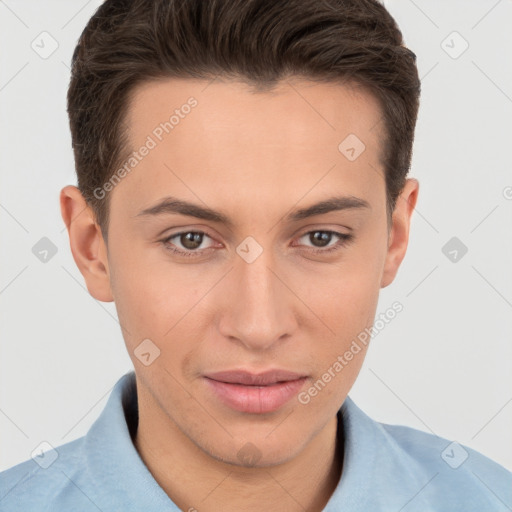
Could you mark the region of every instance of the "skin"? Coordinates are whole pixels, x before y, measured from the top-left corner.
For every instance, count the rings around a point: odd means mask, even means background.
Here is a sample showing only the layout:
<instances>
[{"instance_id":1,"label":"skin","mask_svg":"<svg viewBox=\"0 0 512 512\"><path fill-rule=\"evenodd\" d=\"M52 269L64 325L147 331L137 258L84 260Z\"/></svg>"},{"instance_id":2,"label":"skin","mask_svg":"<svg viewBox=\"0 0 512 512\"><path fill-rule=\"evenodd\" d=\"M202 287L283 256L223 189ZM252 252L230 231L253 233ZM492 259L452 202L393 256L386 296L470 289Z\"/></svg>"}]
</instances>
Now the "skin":
<instances>
[{"instance_id":1,"label":"skin","mask_svg":"<svg viewBox=\"0 0 512 512\"><path fill-rule=\"evenodd\" d=\"M408 178L388 226L384 175L379 155L382 138L379 107L373 96L345 85L315 83L299 78L280 82L276 90L256 93L240 82L169 79L144 84L135 90L128 109L129 140L133 151L139 148L156 126L193 96L199 104L112 190L107 246L92 212L75 186L65 186L60 195L62 216L68 229L72 254L94 299L115 302L127 349L134 364L138 389L139 425L134 445L159 484L182 510L206 511L322 511L343 474L340 453L336 456L337 413L359 373L366 351L360 351L330 383L304 406L295 397L275 412L262 414L241 413L221 403L205 385L204 373L239 368L257 373L270 368L281 368L306 374L308 378L302 390L307 390L348 348L359 333L373 324L380 289L391 284L407 250L411 216L417 200L419 182ZM169 195L223 212L234 224L230 227L221 223L170 213L154 217L136 215ZM335 195L350 195L366 200L370 207L329 212L292 222L285 221L284 215ZM162 241L179 231L206 231L198 250L178 236L167 244L179 249L204 252L198 257L175 256ZM330 253L313 253L336 245L340 239L335 235L324 245L308 234L315 230L354 234L351 242ZM352 163L337 148L350 132L357 135L367 147ZM148 337L160 350L160 356L146 367L133 352ZM250 235L264 250L256 260L249 264L235 250ZM236 454L250 441L261 456L255 464L244 463Z\"/></svg>"}]
</instances>

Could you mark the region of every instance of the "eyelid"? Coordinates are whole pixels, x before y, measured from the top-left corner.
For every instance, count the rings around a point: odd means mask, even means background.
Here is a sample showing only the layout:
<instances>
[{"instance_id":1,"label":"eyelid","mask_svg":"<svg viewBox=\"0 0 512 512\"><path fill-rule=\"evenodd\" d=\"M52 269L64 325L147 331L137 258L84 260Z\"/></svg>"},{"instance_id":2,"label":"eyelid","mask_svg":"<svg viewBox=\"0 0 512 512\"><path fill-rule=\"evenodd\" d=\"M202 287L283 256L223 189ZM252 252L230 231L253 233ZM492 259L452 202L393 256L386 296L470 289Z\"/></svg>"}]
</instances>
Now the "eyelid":
<instances>
[{"instance_id":1,"label":"eyelid","mask_svg":"<svg viewBox=\"0 0 512 512\"><path fill-rule=\"evenodd\" d=\"M166 235L161 241L165 243L170 243L170 240L181 235L189 233L198 233L204 235L212 240L213 242L218 244L220 242L216 242L216 238L210 234L206 228L186 228L188 229L183 229L179 231ZM208 247L203 249L197 250L189 250L189 252L196 252L198 253L214 247ZM181 249L179 250L185 251L185 249Z\"/></svg>"},{"instance_id":2,"label":"eyelid","mask_svg":"<svg viewBox=\"0 0 512 512\"><path fill-rule=\"evenodd\" d=\"M333 245L328 245L324 247L316 247L306 245L306 252L323 255L331 254L340 250L349 244L355 239L353 233L345 233L332 229L320 227L306 226L301 233L295 237L299 239L309 234L316 232L324 232L329 233L338 239ZM215 237L211 236L207 229L202 227L200 228L195 228L186 228L174 233L170 234L160 241L164 245L165 249L180 256L191 257L200 257L206 253L215 249L215 245L200 249L184 249L171 247L168 245L173 245L170 240L181 235L193 232L205 235L216 243ZM302 243L297 246L303 246Z\"/></svg>"},{"instance_id":3,"label":"eyelid","mask_svg":"<svg viewBox=\"0 0 512 512\"><path fill-rule=\"evenodd\" d=\"M309 245L306 245L306 251L317 254L323 254L325 255L336 252L349 244L354 241L355 236L351 233L345 233L331 229L327 229L313 228L314 229L309 229L301 234L297 238L299 239L312 233L319 232L329 233L329 234L337 239L334 244L321 247L317 247ZM331 244L332 240L328 243Z\"/></svg>"},{"instance_id":4,"label":"eyelid","mask_svg":"<svg viewBox=\"0 0 512 512\"><path fill-rule=\"evenodd\" d=\"M340 227L336 227L332 228L314 225L310 226L303 227L294 238L300 238L306 234L317 231L330 232L337 235L344 236L351 235L353 231L351 227L345 226L341 227L349 232L346 233L339 231ZM204 234L214 240L216 239L216 235L213 235L206 226L196 226L198 227L191 226L193 227L175 228L181 231L172 232L165 235L162 240L164 241L182 234L192 232ZM170 230L164 230L167 231L172 231Z\"/></svg>"},{"instance_id":5,"label":"eyelid","mask_svg":"<svg viewBox=\"0 0 512 512\"><path fill-rule=\"evenodd\" d=\"M347 226L337 226L339 225L329 227L329 226L315 224L309 225L302 228L299 232L298 238L311 232L319 231L337 233L341 235L349 235L353 233L353 229ZM346 234L343 230L347 230Z\"/></svg>"},{"instance_id":6,"label":"eyelid","mask_svg":"<svg viewBox=\"0 0 512 512\"><path fill-rule=\"evenodd\" d=\"M173 237L177 235L186 233L193 232L203 233L207 235L211 238L217 238L218 236L209 226L203 225L185 225L183 226L176 226L173 228L169 228L164 230L160 232L157 236L165 239Z\"/></svg>"}]
</instances>

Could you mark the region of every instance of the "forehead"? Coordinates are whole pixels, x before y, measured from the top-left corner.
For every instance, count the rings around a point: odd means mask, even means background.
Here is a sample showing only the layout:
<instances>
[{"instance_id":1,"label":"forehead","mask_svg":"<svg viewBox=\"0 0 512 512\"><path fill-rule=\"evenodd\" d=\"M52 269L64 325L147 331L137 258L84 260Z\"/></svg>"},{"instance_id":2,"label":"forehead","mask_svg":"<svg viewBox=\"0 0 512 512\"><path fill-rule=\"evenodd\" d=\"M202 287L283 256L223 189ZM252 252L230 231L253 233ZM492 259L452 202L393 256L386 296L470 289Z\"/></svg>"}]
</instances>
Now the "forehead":
<instances>
[{"instance_id":1,"label":"forehead","mask_svg":"<svg viewBox=\"0 0 512 512\"><path fill-rule=\"evenodd\" d=\"M214 81L177 79L166 79L142 84L133 91L128 106L127 117L129 152L138 151L145 146L150 147L113 192L112 199L123 189L133 204L143 206L169 192L172 196L177 187L190 198L194 192L208 196L231 193L235 188L240 197L258 194L263 198L269 189L273 194L277 188L297 202L297 195L312 189L329 191L335 183L343 183L348 193L369 192L378 180L382 183L380 151L382 145L381 114L377 100L365 91L344 85L293 79L280 82L274 89L256 92L245 83L218 79ZM351 160L343 152L352 147L361 155Z\"/></svg>"},{"instance_id":2,"label":"forehead","mask_svg":"<svg viewBox=\"0 0 512 512\"><path fill-rule=\"evenodd\" d=\"M327 144L337 140L348 130L352 130L369 143L380 136L381 116L380 108L375 97L358 85L323 83L300 79L295 77L280 82L269 90L257 91L246 83L217 78L213 81L185 79L163 79L144 83L135 88L129 99L127 118L131 142L139 140L154 129L156 124L168 121L175 110L178 118L172 121L173 129L186 117L197 120L196 128L202 128L205 132L203 136L221 136L227 133L242 140L257 134L270 140L301 139L313 148L322 140ZM191 109L186 106L193 101L198 104ZM325 135L330 132L331 137L325 139Z\"/></svg>"}]
</instances>

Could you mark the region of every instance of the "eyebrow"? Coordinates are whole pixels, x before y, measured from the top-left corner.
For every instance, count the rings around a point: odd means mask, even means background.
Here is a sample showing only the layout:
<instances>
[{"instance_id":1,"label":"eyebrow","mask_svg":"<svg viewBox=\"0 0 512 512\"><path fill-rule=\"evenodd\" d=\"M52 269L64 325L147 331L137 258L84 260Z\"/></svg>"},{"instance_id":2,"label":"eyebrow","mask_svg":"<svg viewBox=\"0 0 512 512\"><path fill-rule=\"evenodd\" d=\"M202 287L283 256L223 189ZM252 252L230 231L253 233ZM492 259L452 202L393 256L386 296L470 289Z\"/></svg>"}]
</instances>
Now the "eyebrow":
<instances>
[{"instance_id":1,"label":"eyebrow","mask_svg":"<svg viewBox=\"0 0 512 512\"><path fill-rule=\"evenodd\" d=\"M166 214L179 214L189 216L208 221L221 223L233 228L233 221L224 214L215 210L169 196L159 201L157 204L141 211L134 217L145 217L158 216ZM317 215L328 213L333 211L362 209L366 208L371 209L370 204L365 200L352 196L337 196L326 199L304 208L294 210L284 217L285 222L294 222Z\"/></svg>"}]
</instances>

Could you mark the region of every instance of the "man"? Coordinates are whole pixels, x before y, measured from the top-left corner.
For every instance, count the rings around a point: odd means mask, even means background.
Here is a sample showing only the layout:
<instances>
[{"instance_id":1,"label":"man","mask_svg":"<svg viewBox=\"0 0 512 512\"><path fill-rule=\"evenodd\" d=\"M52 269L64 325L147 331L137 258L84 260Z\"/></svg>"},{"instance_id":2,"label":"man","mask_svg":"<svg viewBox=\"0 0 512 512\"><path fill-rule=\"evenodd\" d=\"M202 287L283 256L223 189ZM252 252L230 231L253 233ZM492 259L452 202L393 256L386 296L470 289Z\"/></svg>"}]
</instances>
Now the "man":
<instances>
[{"instance_id":1,"label":"man","mask_svg":"<svg viewBox=\"0 0 512 512\"><path fill-rule=\"evenodd\" d=\"M68 106L79 187L67 186L61 192L61 212L69 233L72 254L94 299L115 302L123 336L135 370L119 379L104 410L86 436L57 448L58 458L48 466L29 460L1 474L0 510L295 511L501 510L512 506L512 474L474 450L410 428L380 424L364 414L348 396L366 355L380 290L392 283L406 252L412 213L418 197L419 182L408 177L420 89L414 54L403 46L402 36L392 17L378 1L205 0L107 0L89 21L74 52ZM389 311L400 312L399 302Z\"/></svg>"}]
</instances>

